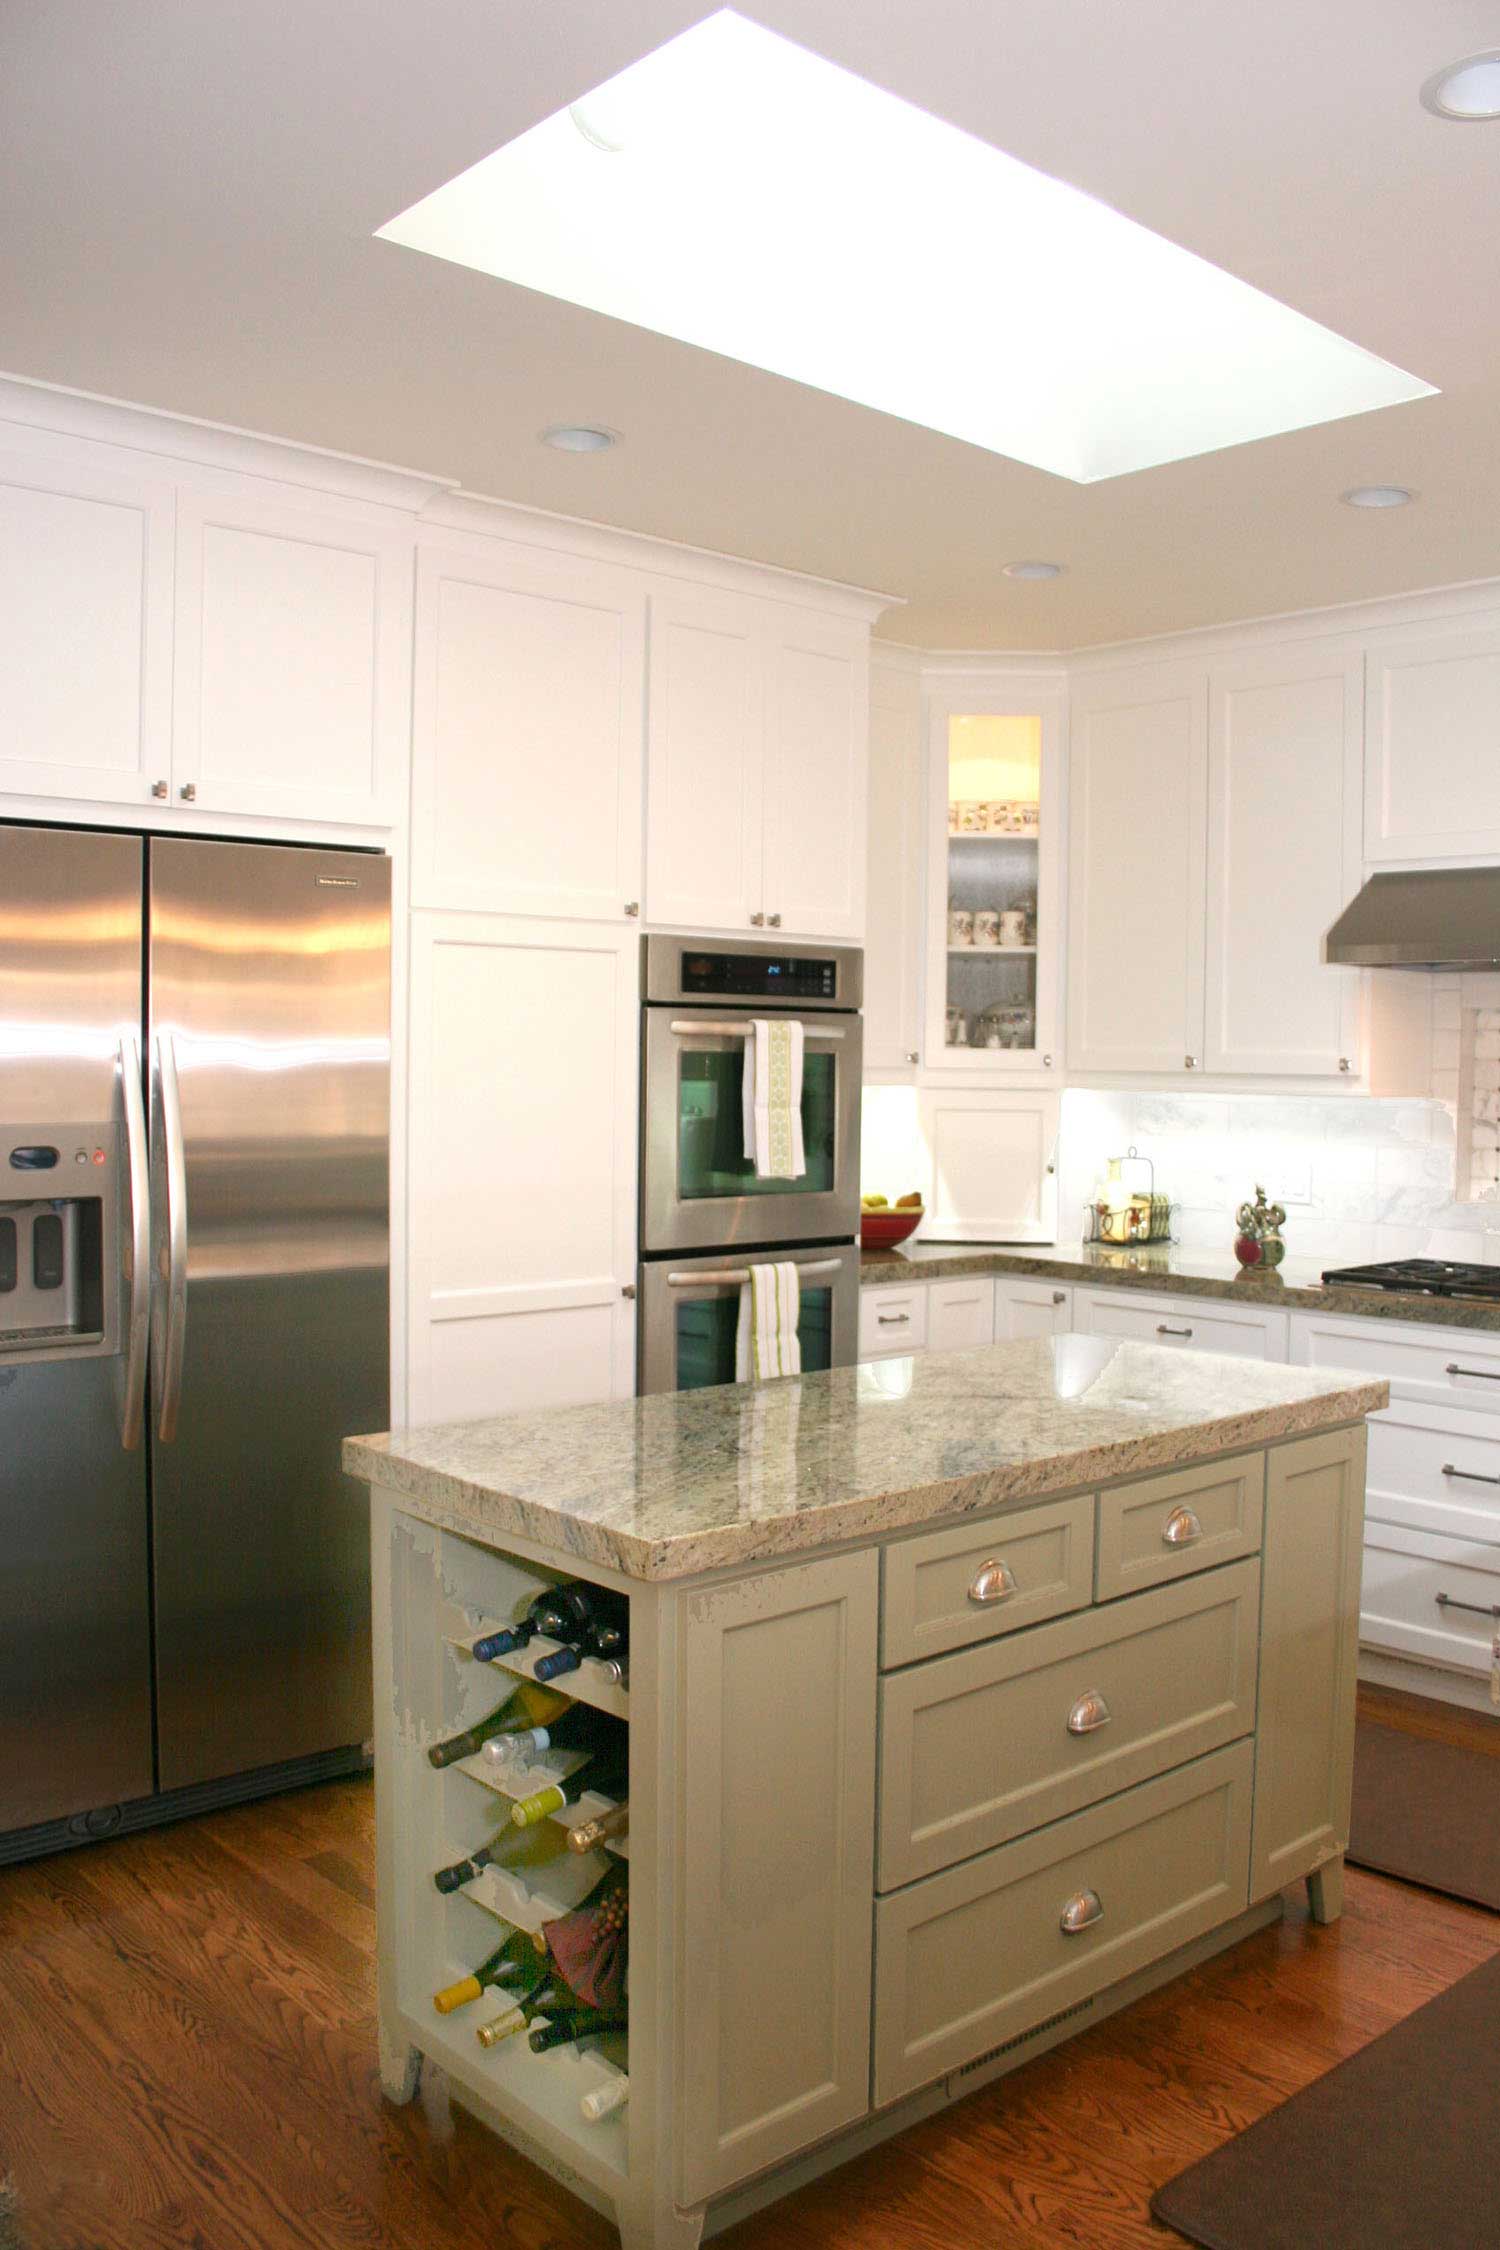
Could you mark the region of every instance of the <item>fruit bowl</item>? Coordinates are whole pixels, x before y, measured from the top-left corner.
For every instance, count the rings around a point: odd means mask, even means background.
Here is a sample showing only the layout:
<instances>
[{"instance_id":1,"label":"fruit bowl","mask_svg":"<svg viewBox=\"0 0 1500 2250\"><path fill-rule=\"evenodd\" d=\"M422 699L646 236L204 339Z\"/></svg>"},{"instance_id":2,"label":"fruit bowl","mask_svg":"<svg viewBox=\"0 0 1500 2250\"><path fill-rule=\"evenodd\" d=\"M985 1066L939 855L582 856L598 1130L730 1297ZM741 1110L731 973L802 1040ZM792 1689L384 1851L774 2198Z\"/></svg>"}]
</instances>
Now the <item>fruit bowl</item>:
<instances>
[{"instance_id":1,"label":"fruit bowl","mask_svg":"<svg viewBox=\"0 0 1500 2250\"><path fill-rule=\"evenodd\" d=\"M914 1232L925 1216L924 1208L907 1206L860 1210L860 1236L862 1248L866 1250L889 1249L904 1241Z\"/></svg>"}]
</instances>

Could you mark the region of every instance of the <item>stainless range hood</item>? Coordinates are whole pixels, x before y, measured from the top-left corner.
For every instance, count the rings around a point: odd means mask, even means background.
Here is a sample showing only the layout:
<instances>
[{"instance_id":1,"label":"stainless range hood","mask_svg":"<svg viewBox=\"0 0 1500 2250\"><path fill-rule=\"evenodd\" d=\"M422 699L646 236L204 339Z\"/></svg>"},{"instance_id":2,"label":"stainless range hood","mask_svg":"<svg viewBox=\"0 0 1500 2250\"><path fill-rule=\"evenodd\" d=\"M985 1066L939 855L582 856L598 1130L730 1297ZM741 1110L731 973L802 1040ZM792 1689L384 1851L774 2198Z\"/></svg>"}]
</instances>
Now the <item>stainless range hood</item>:
<instances>
[{"instance_id":1,"label":"stainless range hood","mask_svg":"<svg viewBox=\"0 0 1500 2250\"><path fill-rule=\"evenodd\" d=\"M1373 876L1332 926L1326 940L1326 961L1337 965L1454 971L1500 969L1500 867L1381 873Z\"/></svg>"}]
</instances>

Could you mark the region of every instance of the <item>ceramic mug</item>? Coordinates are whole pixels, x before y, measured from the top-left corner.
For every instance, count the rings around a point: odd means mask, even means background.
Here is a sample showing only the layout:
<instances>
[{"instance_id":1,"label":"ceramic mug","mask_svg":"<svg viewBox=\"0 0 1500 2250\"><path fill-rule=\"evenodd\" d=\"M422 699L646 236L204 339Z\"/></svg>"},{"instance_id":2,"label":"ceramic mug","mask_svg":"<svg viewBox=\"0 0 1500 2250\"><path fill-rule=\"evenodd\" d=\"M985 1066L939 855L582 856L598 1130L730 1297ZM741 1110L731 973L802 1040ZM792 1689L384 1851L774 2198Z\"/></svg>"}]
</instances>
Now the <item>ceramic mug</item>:
<instances>
[{"instance_id":1,"label":"ceramic mug","mask_svg":"<svg viewBox=\"0 0 1500 2250\"><path fill-rule=\"evenodd\" d=\"M1001 915L998 909L980 909L975 911L973 919L973 942L976 947L994 948L999 946L1001 939Z\"/></svg>"},{"instance_id":2,"label":"ceramic mug","mask_svg":"<svg viewBox=\"0 0 1500 2250\"><path fill-rule=\"evenodd\" d=\"M968 1021L962 1009L951 1005L947 1010L945 1031L946 1043L951 1046L968 1046Z\"/></svg>"},{"instance_id":3,"label":"ceramic mug","mask_svg":"<svg viewBox=\"0 0 1500 2250\"><path fill-rule=\"evenodd\" d=\"M986 833L988 826L988 807L977 800L960 803L959 812L959 827L961 834Z\"/></svg>"},{"instance_id":4,"label":"ceramic mug","mask_svg":"<svg viewBox=\"0 0 1500 2250\"><path fill-rule=\"evenodd\" d=\"M999 916L999 943L1002 947L1014 949L1026 945L1027 916L1022 908L1005 909Z\"/></svg>"},{"instance_id":5,"label":"ceramic mug","mask_svg":"<svg viewBox=\"0 0 1500 2250\"><path fill-rule=\"evenodd\" d=\"M951 947L971 946L975 941L975 915L973 911L959 908L950 908L948 915L948 942Z\"/></svg>"}]
</instances>

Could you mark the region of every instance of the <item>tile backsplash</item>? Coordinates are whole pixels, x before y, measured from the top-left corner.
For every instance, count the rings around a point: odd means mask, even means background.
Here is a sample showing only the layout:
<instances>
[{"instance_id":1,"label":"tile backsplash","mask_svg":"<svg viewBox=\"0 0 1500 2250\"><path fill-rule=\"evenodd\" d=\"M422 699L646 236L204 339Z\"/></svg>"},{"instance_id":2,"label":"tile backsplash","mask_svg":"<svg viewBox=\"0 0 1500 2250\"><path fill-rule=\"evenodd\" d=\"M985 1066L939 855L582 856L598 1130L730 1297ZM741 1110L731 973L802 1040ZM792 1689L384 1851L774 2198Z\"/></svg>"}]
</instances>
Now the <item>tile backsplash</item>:
<instances>
[{"instance_id":1,"label":"tile backsplash","mask_svg":"<svg viewBox=\"0 0 1500 2250\"><path fill-rule=\"evenodd\" d=\"M1454 1107L1436 1100L1384 1100L1358 1096L1110 1094L1074 1090L1064 1096L1062 1192L1058 1240L1070 1243L1081 1234L1083 1208L1107 1158L1132 1146L1155 1164L1157 1185L1179 1208L1174 1230L1186 1248L1205 1251L1230 1249L1235 1208L1260 1184L1286 1208L1287 1256L1339 1263L1421 1255L1500 1259L1500 1200L1485 1206L1457 1199L1471 1194L1467 1169L1460 1185Z\"/></svg>"}]
</instances>

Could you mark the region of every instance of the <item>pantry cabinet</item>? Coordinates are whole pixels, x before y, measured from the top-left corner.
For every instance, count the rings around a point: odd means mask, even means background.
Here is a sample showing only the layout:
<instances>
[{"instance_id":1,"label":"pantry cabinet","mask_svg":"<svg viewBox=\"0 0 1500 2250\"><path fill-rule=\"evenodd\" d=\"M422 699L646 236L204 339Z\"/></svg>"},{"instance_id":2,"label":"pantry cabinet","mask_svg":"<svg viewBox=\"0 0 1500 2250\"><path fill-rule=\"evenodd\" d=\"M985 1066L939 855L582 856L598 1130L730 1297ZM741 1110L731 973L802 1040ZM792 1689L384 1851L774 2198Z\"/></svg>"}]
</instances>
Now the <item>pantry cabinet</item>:
<instances>
[{"instance_id":1,"label":"pantry cabinet","mask_svg":"<svg viewBox=\"0 0 1500 2250\"><path fill-rule=\"evenodd\" d=\"M501 917L419 914L413 917L410 1098L410 1420L438 1422L633 1394L635 1255L639 943L632 930Z\"/></svg>"},{"instance_id":2,"label":"pantry cabinet","mask_svg":"<svg viewBox=\"0 0 1500 2250\"><path fill-rule=\"evenodd\" d=\"M1500 624L1491 619L1456 624L1441 632L1419 625L1382 633L1368 651L1364 856L1373 863L1452 858L1488 858L1500 855Z\"/></svg>"},{"instance_id":3,"label":"pantry cabinet","mask_svg":"<svg viewBox=\"0 0 1500 2250\"><path fill-rule=\"evenodd\" d=\"M20 449L0 453L0 790L134 808L150 802L156 783L170 787L174 494L165 478Z\"/></svg>"},{"instance_id":4,"label":"pantry cabinet","mask_svg":"<svg viewBox=\"0 0 1500 2250\"><path fill-rule=\"evenodd\" d=\"M641 909L644 728L645 593L637 574L500 541L475 541L422 550L418 558L412 806L412 892L415 905L619 922L637 919Z\"/></svg>"},{"instance_id":5,"label":"pantry cabinet","mask_svg":"<svg viewBox=\"0 0 1500 2250\"><path fill-rule=\"evenodd\" d=\"M1362 693L1360 651L1351 644L1317 643L1249 655L1212 667L1176 665L1084 676L1073 689L1071 814L1069 1060L1081 1071L1336 1077L1358 1072L1358 977L1321 964L1325 931L1360 883L1359 829Z\"/></svg>"},{"instance_id":6,"label":"pantry cabinet","mask_svg":"<svg viewBox=\"0 0 1500 2250\"><path fill-rule=\"evenodd\" d=\"M857 940L863 933L869 708L867 627L862 623L726 591L674 585L652 591L650 607L646 910L652 923L744 934L749 930Z\"/></svg>"}]
</instances>

